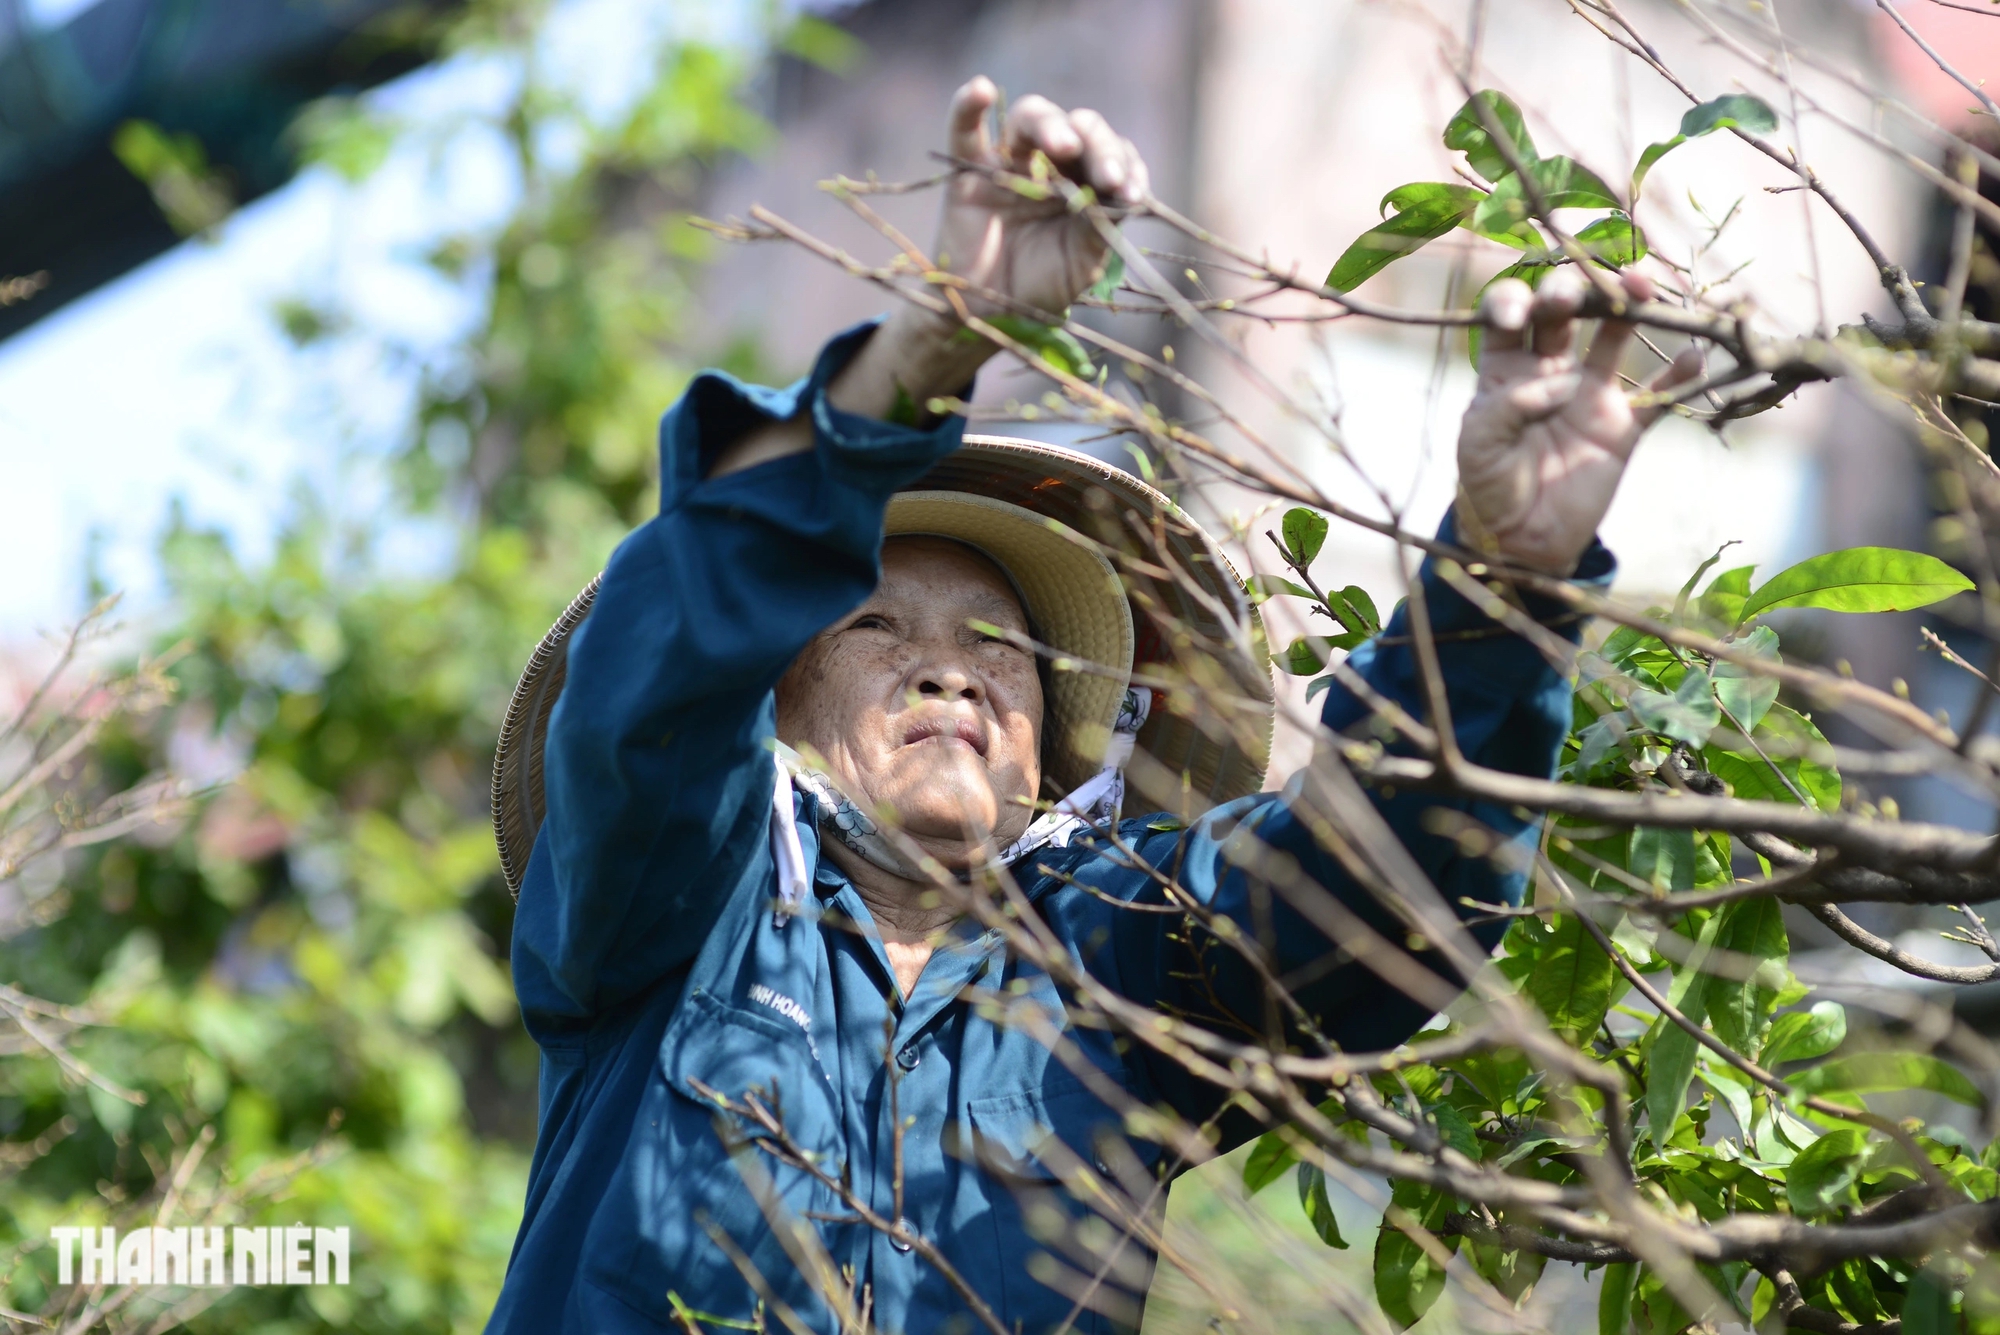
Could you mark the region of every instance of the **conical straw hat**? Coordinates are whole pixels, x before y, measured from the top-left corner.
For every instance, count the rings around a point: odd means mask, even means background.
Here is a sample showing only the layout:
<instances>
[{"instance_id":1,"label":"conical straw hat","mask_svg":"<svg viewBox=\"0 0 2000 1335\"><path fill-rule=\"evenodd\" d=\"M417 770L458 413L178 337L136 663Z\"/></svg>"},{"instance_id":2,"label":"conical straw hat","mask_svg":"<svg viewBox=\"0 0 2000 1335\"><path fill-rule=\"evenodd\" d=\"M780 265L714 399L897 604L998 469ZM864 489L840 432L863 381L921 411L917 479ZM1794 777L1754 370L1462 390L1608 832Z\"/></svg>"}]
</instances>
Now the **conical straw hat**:
<instances>
[{"instance_id":1,"label":"conical straw hat","mask_svg":"<svg viewBox=\"0 0 2000 1335\"><path fill-rule=\"evenodd\" d=\"M1044 769L1060 792L1080 783L1099 769L1128 680L1135 672L1160 691L1127 770L1134 787L1157 808L1198 810L1260 790L1274 715L1262 623L1233 569L1208 535L1164 495L1136 477L1079 451L1017 438L967 435L963 447L891 500L884 531L891 535L934 535L961 541L984 552L1012 577L1038 635L1067 662L1051 673L1044 727ZM564 682L568 637L591 609L599 581L594 579L573 601L532 654L513 695L496 752L492 797L496 836L508 889L517 895L544 812L543 757L548 721ZM1217 708L1218 697L1234 698L1233 710Z\"/></svg>"}]
</instances>

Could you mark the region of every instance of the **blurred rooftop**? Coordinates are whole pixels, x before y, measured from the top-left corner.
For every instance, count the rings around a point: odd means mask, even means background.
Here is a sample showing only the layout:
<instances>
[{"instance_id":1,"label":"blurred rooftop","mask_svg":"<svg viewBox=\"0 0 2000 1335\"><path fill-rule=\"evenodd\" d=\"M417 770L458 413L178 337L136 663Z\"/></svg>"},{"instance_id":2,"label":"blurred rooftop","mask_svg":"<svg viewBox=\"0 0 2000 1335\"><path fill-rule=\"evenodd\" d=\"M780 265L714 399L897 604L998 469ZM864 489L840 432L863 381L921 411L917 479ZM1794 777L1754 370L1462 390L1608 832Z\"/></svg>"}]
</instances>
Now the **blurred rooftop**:
<instances>
[{"instance_id":1,"label":"blurred rooftop","mask_svg":"<svg viewBox=\"0 0 2000 1335\"><path fill-rule=\"evenodd\" d=\"M0 306L0 339L177 244L183 236L149 187L113 149L118 126L138 120L200 145L195 171L210 174L236 204L256 199L290 180L298 159L286 132L303 105L332 92L358 92L413 69L434 55L429 20L451 0L104 0L56 7L0 0L0 276L45 275L37 299Z\"/></svg>"}]
</instances>

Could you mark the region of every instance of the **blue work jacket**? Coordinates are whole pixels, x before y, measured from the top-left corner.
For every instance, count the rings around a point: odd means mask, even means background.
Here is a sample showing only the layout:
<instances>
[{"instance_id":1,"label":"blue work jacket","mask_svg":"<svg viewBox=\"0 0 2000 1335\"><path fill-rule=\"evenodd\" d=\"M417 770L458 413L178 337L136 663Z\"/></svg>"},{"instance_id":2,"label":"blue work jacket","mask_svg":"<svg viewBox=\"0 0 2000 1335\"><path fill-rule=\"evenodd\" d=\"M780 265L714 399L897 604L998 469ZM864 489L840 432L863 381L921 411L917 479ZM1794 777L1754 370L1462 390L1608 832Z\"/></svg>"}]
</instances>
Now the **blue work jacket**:
<instances>
[{"instance_id":1,"label":"blue work jacket","mask_svg":"<svg viewBox=\"0 0 2000 1335\"><path fill-rule=\"evenodd\" d=\"M674 1308L745 1320L758 1303L744 1266L817 1329L834 1321L794 1267L725 1146L709 1094L777 1096L790 1134L885 1218L896 1217L895 1120L904 1119L902 1214L1013 1331L1113 1330L1112 1320L1073 1300L1099 1268L1047 1224L1063 1146L1080 1161L1158 1166L1160 1147L1122 1135L1121 1119L1036 1038L970 1001L968 991L1027 996L1060 1018L1066 1000L1052 981L973 926L954 933L902 998L865 903L820 848L812 810L795 816L816 893L802 917L775 913L773 687L805 643L872 593L888 499L958 445L962 419L920 430L838 412L823 391L873 326L834 338L807 379L783 391L700 375L661 423L661 513L622 542L568 651L567 680L548 729L545 816L520 892L511 961L526 1026L541 1048L540 1124L521 1230L489 1332L591 1335L676 1330ZM1280 964L1329 1037L1355 1051L1405 1041L1428 1018L1231 865L1223 841L1244 828L1283 852L1380 930L1401 930L1309 835L1277 794L1224 805L1189 827L1143 818L1123 822L1122 837L1215 909L1250 925L1253 899L1270 915ZM1158 886L1094 839L1036 852L1013 870L1029 900L1072 958L1129 999L1199 1018L1266 1014L1256 979L1179 915L1124 911L1110 901L1160 903ZM1459 747L1475 763L1547 777L1570 718L1569 687L1533 646L1495 627L1426 568L1425 581ZM914 1335L975 1329L966 1303L922 1256L855 1222L830 1190L752 1150L746 1159L866 1296L877 1329ZM1448 900L1519 901L1522 878L1426 829L1425 809L1449 804L1518 839L1532 831L1510 810L1407 792L1372 799ZM1103 1030L1076 1026L1067 1035L1102 1073L1138 1099L1200 1123L1223 1106L1219 1092ZM1425 709L1400 614L1348 660L1377 691L1421 717ZM719 478L706 477L722 448L755 426L809 412L813 449ZM1142 1300L1147 1256L1133 1241L1099 1289ZM1367 722L1368 708L1336 684L1322 714L1333 730ZM1608 579L1610 557L1594 547L1578 577ZM1256 1129L1224 1119L1225 1143Z\"/></svg>"}]
</instances>

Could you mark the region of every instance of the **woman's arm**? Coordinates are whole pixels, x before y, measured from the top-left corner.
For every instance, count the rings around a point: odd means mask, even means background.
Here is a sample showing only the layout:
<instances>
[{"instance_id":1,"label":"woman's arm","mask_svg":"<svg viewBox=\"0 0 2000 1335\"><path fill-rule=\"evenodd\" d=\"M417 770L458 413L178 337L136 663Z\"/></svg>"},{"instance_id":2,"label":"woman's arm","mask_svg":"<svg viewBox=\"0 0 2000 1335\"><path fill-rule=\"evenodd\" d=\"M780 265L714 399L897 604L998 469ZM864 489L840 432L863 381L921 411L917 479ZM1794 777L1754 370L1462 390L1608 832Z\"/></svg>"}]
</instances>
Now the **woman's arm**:
<instances>
[{"instance_id":1,"label":"woman's arm","mask_svg":"<svg viewBox=\"0 0 2000 1335\"><path fill-rule=\"evenodd\" d=\"M963 419L929 420L922 407L932 397L963 392L993 346L962 331L956 320L905 304L885 322L836 337L807 381L783 391L746 386L716 372L699 376L661 424L662 511L614 553L590 614L570 639L565 688L550 721L544 780L548 812L521 890L513 957L517 992L536 1035L587 1020L653 986L692 958L729 895L768 881L773 762L764 745L775 727L771 689L807 640L868 597L876 579L887 498L958 444ZM975 314L1001 305L1059 312L1097 276L1106 248L1092 225L1056 200L1029 200L975 172L960 172L948 186L933 259L960 279ZM1135 151L1093 112L1065 112L1035 95L1014 102L996 146L986 127L998 90L982 76L960 88L949 112L948 143L953 158L1026 172L1037 153L1114 205L1145 198L1146 172Z\"/></svg>"},{"instance_id":2,"label":"woman's arm","mask_svg":"<svg viewBox=\"0 0 2000 1335\"><path fill-rule=\"evenodd\" d=\"M919 429L839 410L828 390L878 331L867 325L832 340L809 379L784 391L747 386L715 371L699 376L661 425L662 513L623 541L608 564L592 611L570 638L564 689L550 720L544 772L547 814L522 887L513 940L516 985L529 1018L582 1020L647 988L692 958L729 893L766 872L774 764L765 743L773 731L772 687L807 639L867 598L876 578L884 510L890 495L957 446L962 418ZM734 445L778 424L797 424L807 447L727 474L716 467Z\"/></svg>"},{"instance_id":3,"label":"woman's arm","mask_svg":"<svg viewBox=\"0 0 2000 1335\"><path fill-rule=\"evenodd\" d=\"M1183 887L1271 949L1277 974L1293 979L1292 994L1328 1038L1350 1051L1381 1050L1408 1040L1436 1008L1405 995L1371 967L1365 949L1344 953L1306 914L1244 870L1274 852L1284 856L1395 949L1404 948L1408 929L1393 911L1360 885L1280 793L1219 807L1185 831L1147 832L1139 849L1157 868L1177 867ZM1421 573L1454 732L1460 750L1472 764L1543 778L1552 775L1571 717L1571 687L1526 640L1504 632L1441 579L1427 561ZM1262 982L1231 947L1152 914L1124 914L1118 972L1127 993L1242 1036L1239 1023L1261 1030L1269 1015ZM1437 825L1439 812L1457 812L1519 845L1533 841L1537 823L1506 807L1433 793L1369 789L1371 803L1445 901L1464 914L1463 901L1518 904L1526 882L1516 857L1468 854ZM1378 637L1357 649L1347 662L1371 688L1420 719L1430 711L1410 639L1406 604ZM1153 1066L1163 1095L1197 1121L1214 1112L1216 1093L1160 1061ZM1329 690L1322 721L1331 732L1347 731L1370 717L1370 704L1338 683ZM1594 585L1607 585L1616 567L1608 551L1596 543L1578 560L1573 578ZM1532 599L1527 610L1557 635L1575 641L1581 625L1559 607ZM1505 923L1489 923L1471 930L1486 950L1496 945ZM1133 878L1127 885L1141 902L1161 902L1163 895ZM1451 975L1433 950L1417 957L1449 982ZM1448 517L1439 537L1455 541L1454 521Z\"/></svg>"},{"instance_id":4,"label":"woman's arm","mask_svg":"<svg viewBox=\"0 0 2000 1335\"><path fill-rule=\"evenodd\" d=\"M1459 499L1439 536L1510 562L1596 584L1609 583L1615 563L1594 537L1640 436L1660 409L1633 406L1617 373L1631 327L1608 320L1585 355L1573 355L1583 284L1574 272L1562 269L1534 293L1518 281L1495 284L1481 303L1487 331L1477 391L1458 440ZM1274 851L1294 862L1394 949L1408 934L1400 918L1359 884L1281 795L1221 809L1185 833L1154 836L1151 859L1178 859L1186 889L1269 945L1294 995L1327 1037L1350 1050L1384 1049L1405 1041L1436 1008L1407 996L1325 934L1281 895L1266 893L1239 865ZM1570 685L1529 642L1504 631L1445 583L1426 560L1420 575L1457 748L1474 764L1539 777L1551 776L1572 715ZM1263 1026L1269 1013L1262 983L1228 946L1161 930L1154 915L1127 915L1119 963L1128 990L1221 1025ZM1429 793L1374 790L1371 803L1447 903L1518 903L1526 880L1514 858L1466 854L1439 826L1442 812L1457 813L1518 844L1532 839L1537 823L1511 808ZM1412 644L1406 605L1378 638L1358 648L1347 662L1375 692L1435 724ZM1369 718L1370 706L1336 682L1321 716L1331 732L1345 731ZM1162 1092L1194 1117L1212 1111L1214 1093L1161 1066ZM1525 610L1573 642L1581 626L1555 605L1529 599ZM1671 388L1698 373L1699 358L1685 354L1660 373L1649 389ZM1628 273L1620 278L1633 301L1651 295L1645 279ZM1473 934L1490 949L1504 924L1488 923ZM1421 957L1437 971L1445 967L1434 951Z\"/></svg>"}]
</instances>

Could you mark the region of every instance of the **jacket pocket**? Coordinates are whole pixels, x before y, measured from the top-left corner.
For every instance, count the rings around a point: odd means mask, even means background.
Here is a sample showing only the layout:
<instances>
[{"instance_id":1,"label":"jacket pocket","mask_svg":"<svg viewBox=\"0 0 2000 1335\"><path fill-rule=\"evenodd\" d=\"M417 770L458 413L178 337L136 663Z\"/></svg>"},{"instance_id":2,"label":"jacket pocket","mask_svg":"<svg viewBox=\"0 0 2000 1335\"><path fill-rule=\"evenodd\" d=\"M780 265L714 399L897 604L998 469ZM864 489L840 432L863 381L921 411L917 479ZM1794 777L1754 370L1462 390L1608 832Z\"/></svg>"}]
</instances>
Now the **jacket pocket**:
<instances>
[{"instance_id":1,"label":"jacket pocket","mask_svg":"<svg viewBox=\"0 0 2000 1335\"><path fill-rule=\"evenodd\" d=\"M769 1139L773 1134L750 1119L723 1112L718 1098L734 1104L757 1103L771 1110L795 1145L819 1155L836 1147L841 1123L837 1096L806 1030L772 1014L731 1006L703 988L691 988L661 1044L661 1070L670 1088L715 1115L721 1113L734 1134L748 1140Z\"/></svg>"},{"instance_id":2,"label":"jacket pocket","mask_svg":"<svg viewBox=\"0 0 2000 1335\"><path fill-rule=\"evenodd\" d=\"M1134 1327L1150 1276L1152 1252L1141 1236L1131 1236L1127 1208L1135 1204L1124 1187L1149 1176L1160 1148L1123 1137L1121 1116L1068 1075L1041 1088L969 1101L970 1153L986 1185L1008 1321L1035 1335L1058 1328L1082 1298L1074 1330L1105 1333Z\"/></svg>"},{"instance_id":3,"label":"jacket pocket","mask_svg":"<svg viewBox=\"0 0 2000 1335\"><path fill-rule=\"evenodd\" d=\"M757 1300L716 1235L720 1233L778 1293L803 1312L820 1306L773 1233L767 1211L783 1219L835 1212L835 1194L804 1170L789 1166L763 1147L776 1144L776 1134L721 1107L753 1098L775 1111L788 1141L836 1179L843 1159L840 1115L830 1084L798 1027L731 1006L698 987L689 989L660 1043L657 1072L640 1107L623 1168L624 1181L607 1197L605 1213L591 1231L629 1229L628 1245L598 1251L587 1273L588 1281L667 1326L673 1320L669 1291L697 1310L748 1320Z\"/></svg>"}]
</instances>

